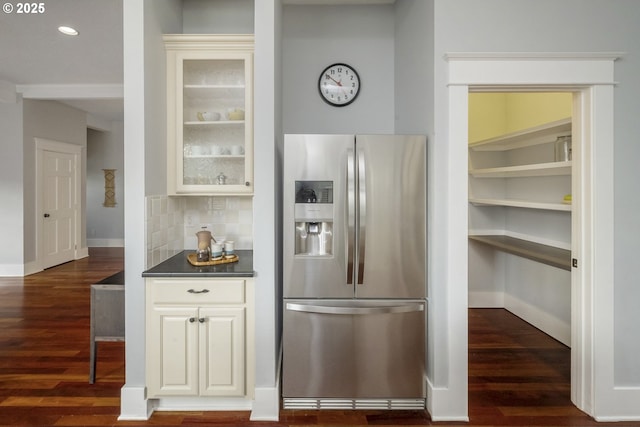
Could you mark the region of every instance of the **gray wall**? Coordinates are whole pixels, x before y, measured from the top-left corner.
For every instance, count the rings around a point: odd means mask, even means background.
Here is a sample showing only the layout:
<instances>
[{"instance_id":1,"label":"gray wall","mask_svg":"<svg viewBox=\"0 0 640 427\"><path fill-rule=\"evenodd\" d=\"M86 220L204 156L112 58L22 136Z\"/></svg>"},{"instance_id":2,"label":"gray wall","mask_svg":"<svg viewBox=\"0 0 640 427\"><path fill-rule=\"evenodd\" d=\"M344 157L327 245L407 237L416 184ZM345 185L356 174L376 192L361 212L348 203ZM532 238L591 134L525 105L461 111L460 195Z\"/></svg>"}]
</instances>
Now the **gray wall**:
<instances>
[{"instance_id":1,"label":"gray wall","mask_svg":"<svg viewBox=\"0 0 640 427\"><path fill-rule=\"evenodd\" d=\"M254 31L254 0L183 0L183 32L186 34L252 34Z\"/></svg>"},{"instance_id":2,"label":"gray wall","mask_svg":"<svg viewBox=\"0 0 640 427\"><path fill-rule=\"evenodd\" d=\"M402 0L396 2L395 13L395 134L426 134L428 139L428 159L432 159L431 139L433 135L433 39L434 35L433 24L433 2L421 0ZM434 379L434 333L428 333L427 375L430 379ZM427 292L429 306L427 311L428 325L437 325L432 320L431 282L429 280ZM433 180L431 176L433 168L429 165L427 179L430 184ZM432 259L430 247L427 248L428 270ZM432 225L430 210L427 210L428 218L427 226L428 230ZM432 188L427 196L431 198Z\"/></svg>"},{"instance_id":3,"label":"gray wall","mask_svg":"<svg viewBox=\"0 0 640 427\"><path fill-rule=\"evenodd\" d=\"M17 103L6 103L0 102L0 126L2 130L0 138L0 145L2 152L0 159L0 192L2 199L0 206L0 234L4 243L0 247L0 264L3 275L20 275L22 271L23 259L23 237L22 233L24 221L23 214L23 153L22 149L23 143L22 100L18 99Z\"/></svg>"},{"instance_id":4,"label":"gray wall","mask_svg":"<svg viewBox=\"0 0 640 427\"><path fill-rule=\"evenodd\" d=\"M637 218L640 207L640 194L637 190L638 174L637 162L640 157L640 145L636 142L640 131L640 123L637 119L640 90L637 77L640 70L640 29L640 10L637 0L567 0L560 2L553 0L487 0L480 2L476 0L435 0L436 29L435 50L436 87L445 88L446 64L442 58L445 52L473 51L478 52L577 52L622 51L627 54L615 64L615 78L619 82L614 92L615 136L614 146L615 178L615 244L614 290L615 298L615 385L640 385L640 340L631 338L640 336L640 312L636 309L640 296L635 259L640 251L640 223ZM445 104L435 108L446 108Z\"/></svg>"},{"instance_id":5,"label":"gray wall","mask_svg":"<svg viewBox=\"0 0 640 427\"><path fill-rule=\"evenodd\" d=\"M282 71L283 125L284 133L394 133L394 10L392 5L366 6L298 6L288 5L283 8L282 37ZM361 90L357 99L350 105L343 107L331 107L319 97L317 85L320 74L327 65L343 62L353 66L361 77Z\"/></svg>"},{"instance_id":6,"label":"gray wall","mask_svg":"<svg viewBox=\"0 0 640 427\"><path fill-rule=\"evenodd\" d=\"M23 110L24 132L23 136L24 164L24 257L25 264L36 259L36 196L35 137L38 137L81 146L86 149L86 113L55 101L31 100L23 100ZM81 208L81 246L86 248L86 205L83 197ZM85 194L86 160L86 151L83 151L81 178L81 194Z\"/></svg>"},{"instance_id":7,"label":"gray wall","mask_svg":"<svg viewBox=\"0 0 640 427\"><path fill-rule=\"evenodd\" d=\"M125 266L126 277L125 300L126 332L126 383L123 388L121 410L124 415L139 414L139 406L144 398L145 372L145 355L144 282L140 274L146 269L145 258L147 249L145 245L145 195L166 193L166 92L164 46L161 34L181 32L182 13L180 0L134 0L123 2L123 34L126 41L124 45L124 109L125 123L124 127L125 211L125 239L126 243Z\"/></svg>"},{"instance_id":8,"label":"gray wall","mask_svg":"<svg viewBox=\"0 0 640 427\"><path fill-rule=\"evenodd\" d=\"M421 0L402 0L395 3L395 62L394 67L395 79L395 133L402 134L428 134L432 131L433 109L433 30L433 2Z\"/></svg>"},{"instance_id":9,"label":"gray wall","mask_svg":"<svg viewBox=\"0 0 640 427\"><path fill-rule=\"evenodd\" d=\"M87 192L86 196L87 208L87 243L89 247L124 246L124 159L123 122L113 122L111 131L100 131L88 129L87 134ZM115 179L116 207L104 207L104 173L102 169L115 169Z\"/></svg>"}]
</instances>

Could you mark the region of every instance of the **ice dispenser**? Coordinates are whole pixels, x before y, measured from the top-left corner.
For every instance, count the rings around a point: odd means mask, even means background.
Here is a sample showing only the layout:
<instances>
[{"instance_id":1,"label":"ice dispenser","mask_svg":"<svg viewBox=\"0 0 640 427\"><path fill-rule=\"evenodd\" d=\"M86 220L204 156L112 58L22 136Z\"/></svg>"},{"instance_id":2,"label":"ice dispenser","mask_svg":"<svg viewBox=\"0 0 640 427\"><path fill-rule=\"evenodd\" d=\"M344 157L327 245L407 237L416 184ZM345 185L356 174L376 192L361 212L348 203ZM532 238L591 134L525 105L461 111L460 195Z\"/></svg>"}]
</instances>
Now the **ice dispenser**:
<instances>
[{"instance_id":1,"label":"ice dispenser","mask_svg":"<svg viewBox=\"0 0 640 427\"><path fill-rule=\"evenodd\" d=\"M333 181L296 181L295 190L295 256L325 256L333 254Z\"/></svg>"}]
</instances>

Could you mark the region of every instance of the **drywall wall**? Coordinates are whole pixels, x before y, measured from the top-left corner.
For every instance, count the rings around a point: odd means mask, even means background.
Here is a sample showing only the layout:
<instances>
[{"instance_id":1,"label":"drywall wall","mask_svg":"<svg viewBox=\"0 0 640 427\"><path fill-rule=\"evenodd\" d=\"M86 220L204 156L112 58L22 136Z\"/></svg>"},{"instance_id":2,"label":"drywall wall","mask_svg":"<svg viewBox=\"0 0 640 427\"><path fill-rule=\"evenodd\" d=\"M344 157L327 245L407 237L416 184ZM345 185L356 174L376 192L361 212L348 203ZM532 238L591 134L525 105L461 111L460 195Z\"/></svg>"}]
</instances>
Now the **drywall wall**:
<instances>
[{"instance_id":1,"label":"drywall wall","mask_svg":"<svg viewBox=\"0 0 640 427\"><path fill-rule=\"evenodd\" d=\"M124 173L123 122L112 122L110 131L87 130L87 232L87 247L96 247L124 246ZM105 184L104 173L103 169L115 169L115 195L116 205L112 207L103 207Z\"/></svg>"},{"instance_id":2,"label":"drywall wall","mask_svg":"<svg viewBox=\"0 0 640 427\"><path fill-rule=\"evenodd\" d=\"M640 123L637 119L637 100L640 95L640 88L637 84L637 76L640 69L640 46L636 43L640 36L640 28L635 24L640 17L640 10L637 0L621 0L614 2L594 0L568 0L561 2L550 0L528 1L490 0L479 2L472 0L436 0L435 84L438 89L436 95L436 110L447 110L447 62L443 59L446 52L596 52L609 51L626 53L614 65L617 84L614 90L615 139L614 143L614 212L615 216L614 249L614 283L605 284L614 288L614 329L615 385L629 387L631 393L640 385L640 340L629 339L640 335L640 314L637 309L637 302L640 298L640 289L637 285L636 258L640 250L640 224L637 220L637 212L640 207L640 193L635 190L638 181L637 160L640 156L640 146L637 142L637 136L640 132ZM447 113L443 113L442 120L436 120L436 133L446 140Z\"/></svg>"},{"instance_id":3,"label":"drywall wall","mask_svg":"<svg viewBox=\"0 0 640 427\"><path fill-rule=\"evenodd\" d=\"M26 263L36 260L36 222L37 218L36 207L36 159L35 138L37 137L70 144L78 145L86 149L86 113L56 101L36 100L23 100L24 146L24 259ZM86 192L85 184L86 180L86 151L83 151L81 160L82 164L81 179L82 193L80 226L82 231L80 242L82 248L86 248L86 205L84 196Z\"/></svg>"},{"instance_id":4,"label":"drywall wall","mask_svg":"<svg viewBox=\"0 0 640 427\"><path fill-rule=\"evenodd\" d=\"M283 133L394 133L394 11L392 5L363 6L303 6L287 5L283 8L282 35L282 61ZM361 89L357 99L352 104L342 107L331 106L322 100L318 91L318 80L322 71L332 63L346 63L354 67L361 79Z\"/></svg>"},{"instance_id":5,"label":"drywall wall","mask_svg":"<svg viewBox=\"0 0 640 427\"><path fill-rule=\"evenodd\" d=\"M0 203L0 233L3 237L3 245L0 245L0 276L20 276L24 274L23 232L24 222L23 199L23 142L22 99L18 97L17 102L8 103L0 102L0 128L2 132L1 142L3 149L0 158L0 185L2 197L2 203Z\"/></svg>"},{"instance_id":6,"label":"drywall wall","mask_svg":"<svg viewBox=\"0 0 640 427\"><path fill-rule=\"evenodd\" d=\"M182 15L183 13L183 32L187 34L252 34L254 31L254 0L183 0Z\"/></svg>"},{"instance_id":7,"label":"drywall wall","mask_svg":"<svg viewBox=\"0 0 640 427\"><path fill-rule=\"evenodd\" d=\"M571 117L572 111L572 94L567 92L532 92L528 93L514 92L478 92L469 94L469 139L470 143L525 129L558 120Z\"/></svg>"}]
</instances>

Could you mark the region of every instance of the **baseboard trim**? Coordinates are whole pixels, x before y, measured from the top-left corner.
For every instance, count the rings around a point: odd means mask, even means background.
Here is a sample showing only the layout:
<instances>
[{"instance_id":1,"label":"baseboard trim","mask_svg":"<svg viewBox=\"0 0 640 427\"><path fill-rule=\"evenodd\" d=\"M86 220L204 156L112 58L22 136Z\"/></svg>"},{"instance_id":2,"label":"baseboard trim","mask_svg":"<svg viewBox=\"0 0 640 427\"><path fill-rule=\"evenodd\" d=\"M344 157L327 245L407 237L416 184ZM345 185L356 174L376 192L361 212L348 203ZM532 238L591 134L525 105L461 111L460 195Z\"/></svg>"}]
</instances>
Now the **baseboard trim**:
<instances>
[{"instance_id":1,"label":"baseboard trim","mask_svg":"<svg viewBox=\"0 0 640 427\"><path fill-rule=\"evenodd\" d=\"M280 397L280 387L278 383L275 387L256 387L254 400L250 418L251 421L279 421Z\"/></svg>"},{"instance_id":2,"label":"baseboard trim","mask_svg":"<svg viewBox=\"0 0 640 427\"><path fill-rule=\"evenodd\" d=\"M448 388L439 387L435 387L427 377L427 399L426 408L433 422L469 422L467 402L467 399L461 399ZM464 401L463 407L460 407L459 401Z\"/></svg>"},{"instance_id":3,"label":"baseboard trim","mask_svg":"<svg viewBox=\"0 0 640 427\"><path fill-rule=\"evenodd\" d=\"M152 404L152 408L154 412L171 411L248 411L252 409L252 402L250 398L216 397L163 397L161 398L148 399Z\"/></svg>"},{"instance_id":4,"label":"baseboard trim","mask_svg":"<svg viewBox=\"0 0 640 427\"><path fill-rule=\"evenodd\" d=\"M637 403L640 402L640 387L632 387L614 386L613 388L601 394L601 400L596 395L595 410L593 416L596 421L601 422L627 422L640 421L640 408Z\"/></svg>"},{"instance_id":5,"label":"baseboard trim","mask_svg":"<svg viewBox=\"0 0 640 427\"><path fill-rule=\"evenodd\" d=\"M279 421L280 402L281 392L281 375L283 352L282 342L281 340L279 348L275 382L274 387L255 387L254 400L252 410L250 417L250 421Z\"/></svg>"},{"instance_id":6,"label":"baseboard trim","mask_svg":"<svg viewBox=\"0 0 640 427\"><path fill-rule=\"evenodd\" d=\"M505 309L529 323L567 346L571 347L571 325L546 312L535 306L521 300L508 294L505 294Z\"/></svg>"},{"instance_id":7,"label":"baseboard trim","mask_svg":"<svg viewBox=\"0 0 640 427\"><path fill-rule=\"evenodd\" d=\"M101 239L97 238L95 239L87 239L87 247L124 247L124 239Z\"/></svg>"},{"instance_id":8,"label":"baseboard trim","mask_svg":"<svg viewBox=\"0 0 640 427\"><path fill-rule=\"evenodd\" d=\"M121 403L120 407L121 413L117 420L148 420L153 412L152 401L146 399L146 388L137 386L128 386L126 385L121 388Z\"/></svg>"}]
</instances>

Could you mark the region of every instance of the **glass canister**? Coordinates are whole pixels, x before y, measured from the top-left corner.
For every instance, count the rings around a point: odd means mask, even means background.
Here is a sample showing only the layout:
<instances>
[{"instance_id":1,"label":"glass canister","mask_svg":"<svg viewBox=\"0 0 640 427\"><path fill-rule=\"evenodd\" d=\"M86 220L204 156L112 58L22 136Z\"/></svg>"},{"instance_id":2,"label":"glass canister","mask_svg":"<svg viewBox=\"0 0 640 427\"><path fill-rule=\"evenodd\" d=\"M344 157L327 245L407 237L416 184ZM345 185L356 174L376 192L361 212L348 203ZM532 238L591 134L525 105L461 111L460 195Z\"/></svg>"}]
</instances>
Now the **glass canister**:
<instances>
[{"instance_id":1,"label":"glass canister","mask_svg":"<svg viewBox=\"0 0 640 427\"><path fill-rule=\"evenodd\" d=\"M570 134L565 136L560 136L556 138L555 145L555 162L563 162L572 160L572 153L571 138Z\"/></svg>"},{"instance_id":2,"label":"glass canister","mask_svg":"<svg viewBox=\"0 0 640 427\"><path fill-rule=\"evenodd\" d=\"M226 183L227 178L226 175L225 176L223 172L219 172L221 173L216 177L216 181L218 185L225 185Z\"/></svg>"}]
</instances>

